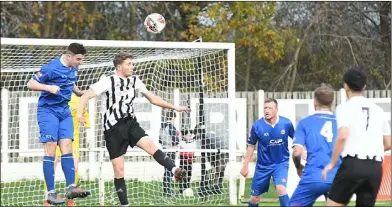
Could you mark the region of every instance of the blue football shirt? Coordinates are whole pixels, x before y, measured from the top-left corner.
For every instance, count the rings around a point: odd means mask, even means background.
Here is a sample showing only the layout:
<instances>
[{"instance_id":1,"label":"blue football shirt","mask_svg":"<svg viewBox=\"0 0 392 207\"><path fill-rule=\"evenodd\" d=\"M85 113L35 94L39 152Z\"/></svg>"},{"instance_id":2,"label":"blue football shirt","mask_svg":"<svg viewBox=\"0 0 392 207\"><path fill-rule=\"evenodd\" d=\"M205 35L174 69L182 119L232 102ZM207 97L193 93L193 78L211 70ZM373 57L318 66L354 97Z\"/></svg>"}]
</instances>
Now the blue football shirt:
<instances>
[{"instance_id":1,"label":"blue football shirt","mask_svg":"<svg viewBox=\"0 0 392 207\"><path fill-rule=\"evenodd\" d=\"M46 106L68 106L68 102L70 101L74 86L77 80L77 70L79 69L65 66L60 59L61 55L60 57L54 59L45 65L41 67L40 71L35 74L32 78L40 83L48 85L56 85L60 87L60 89L57 94L52 94L46 91L41 91L41 94L39 98L38 105L39 107Z\"/></svg>"},{"instance_id":2,"label":"blue football shirt","mask_svg":"<svg viewBox=\"0 0 392 207\"><path fill-rule=\"evenodd\" d=\"M294 133L294 128L290 120L279 115L277 123L273 126L267 122L264 118L257 120L253 125L248 139L247 144L254 145L258 144L257 155L257 165L269 166L284 162L289 162L288 136L293 137Z\"/></svg>"},{"instance_id":3,"label":"blue football shirt","mask_svg":"<svg viewBox=\"0 0 392 207\"><path fill-rule=\"evenodd\" d=\"M301 178L300 183L310 183L317 182L332 183L334 177L336 173L341 161L339 160L335 168L328 173L326 181L322 180L321 172L330 161L338 132L336 118L332 112L326 112L316 111L314 114L302 119L299 122L294 136L293 145L299 145L305 147L307 151L307 161Z\"/></svg>"}]
</instances>

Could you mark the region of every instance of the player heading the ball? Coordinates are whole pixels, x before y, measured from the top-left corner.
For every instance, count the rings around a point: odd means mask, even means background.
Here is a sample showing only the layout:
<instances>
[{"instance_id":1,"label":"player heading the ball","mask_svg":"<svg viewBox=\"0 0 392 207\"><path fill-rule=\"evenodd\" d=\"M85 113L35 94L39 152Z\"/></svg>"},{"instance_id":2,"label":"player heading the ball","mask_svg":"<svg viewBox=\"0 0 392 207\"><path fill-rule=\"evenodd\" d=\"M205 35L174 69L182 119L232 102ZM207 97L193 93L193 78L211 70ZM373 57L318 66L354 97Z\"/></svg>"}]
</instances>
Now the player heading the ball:
<instances>
[{"instance_id":1,"label":"player heading the ball","mask_svg":"<svg viewBox=\"0 0 392 207\"><path fill-rule=\"evenodd\" d=\"M59 197L55 189L55 175L54 163L57 145L59 145L62 154L61 159L61 163L64 173L66 181L66 192L65 196L67 199L82 198L90 195L90 192L80 189L75 183L74 162L72 144L74 131L72 115L68 104L71 98L72 92L79 96L83 95L83 92L79 90L75 84L77 80L77 73L79 65L82 64L86 50L83 45L77 43L73 43L68 46L65 54L52 60L48 63L41 67L40 71L36 73L28 83L27 86L30 89L41 92L38 102L37 113L37 120L40 132L40 141L44 146L43 169L46 186L48 192L46 197L49 204L57 205L65 203L65 200Z\"/></svg>"},{"instance_id":2,"label":"player heading the ball","mask_svg":"<svg viewBox=\"0 0 392 207\"><path fill-rule=\"evenodd\" d=\"M104 136L111 161L113 165L114 173L114 183L121 205L125 206L129 205L127 194L127 190L124 178L124 156L129 146L133 147L136 146L142 149L152 156L160 164L173 173L176 180L179 181L186 175L186 171L175 166L174 162L163 152L157 148L157 147L139 124L134 113L133 103L137 92L139 92L147 98L151 104L181 112L190 112L189 108L184 106L175 106L165 101L160 97L149 91L139 77L133 74L134 70L134 66L132 62L133 58L131 54L121 52L114 57L113 63L116 69L114 73L107 76L102 76L99 81L91 86L90 90L85 93L81 98L79 103L77 115L80 122L85 122L83 115L84 110L88 100L96 96L102 98L103 109L102 113L104 130Z\"/></svg>"}]
</instances>

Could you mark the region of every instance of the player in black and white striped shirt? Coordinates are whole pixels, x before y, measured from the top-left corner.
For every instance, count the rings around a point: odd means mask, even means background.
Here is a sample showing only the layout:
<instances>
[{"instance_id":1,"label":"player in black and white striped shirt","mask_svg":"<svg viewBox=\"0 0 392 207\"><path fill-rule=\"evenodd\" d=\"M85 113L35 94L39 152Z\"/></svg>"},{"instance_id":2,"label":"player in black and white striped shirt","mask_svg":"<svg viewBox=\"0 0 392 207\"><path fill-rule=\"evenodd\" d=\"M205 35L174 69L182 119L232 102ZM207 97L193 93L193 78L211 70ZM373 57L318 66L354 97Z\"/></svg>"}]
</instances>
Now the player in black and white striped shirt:
<instances>
[{"instance_id":1,"label":"player in black and white striped shirt","mask_svg":"<svg viewBox=\"0 0 392 207\"><path fill-rule=\"evenodd\" d=\"M103 96L104 109L102 113L103 117L104 132L106 144L113 165L115 178L114 183L121 205L125 206L129 205L127 194L126 185L124 179L124 155L127 151L128 145L132 147L137 146L153 156L157 162L169 170L172 171L177 181L181 180L186 174L186 171L175 166L174 162L163 152L159 150L138 123L134 114L133 103L136 93L140 92L149 100L151 104L181 112L189 112L188 107L180 106L175 106L165 101L160 97L155 95L147 89L141 80L137 76L133 75L133 71L134 67L132 61L132 55L122 52L115 56L113 62L116 69L113 75L103 77L96 83L91 86L89 90L81 97L78 108L78 118L80 122L85 122L82 113L88 100L96 96Z\"/></svg>"}]
</instances>

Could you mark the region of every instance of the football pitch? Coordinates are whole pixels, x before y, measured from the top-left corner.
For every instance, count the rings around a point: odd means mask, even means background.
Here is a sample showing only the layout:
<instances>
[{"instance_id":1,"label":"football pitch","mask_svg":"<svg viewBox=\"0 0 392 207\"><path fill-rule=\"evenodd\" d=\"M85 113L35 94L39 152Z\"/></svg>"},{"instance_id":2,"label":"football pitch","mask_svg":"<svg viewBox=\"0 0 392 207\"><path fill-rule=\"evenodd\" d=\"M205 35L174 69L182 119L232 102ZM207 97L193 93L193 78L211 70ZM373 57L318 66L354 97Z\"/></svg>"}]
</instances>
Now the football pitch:
<instances>
[{"instance_id":1,"label":"football pitch","mask_svg":"<svg viewBox=\"0 0 392 207\"><path fill-rule=\"evenodd\" d=\"M178 206L179 203L182 206L194 205L199 206L229 206L229 201L228 200L229 196L227 191L228 187L228 183L224 183L226 191L219 195L212 195L202 198L197 195L196 187L198 183L194 182L192 186L195 193L194 197L185 198L182 196L174 196L173 198L165 199L162 196L162 187L161 182L157 181L151 182L142 182L135 180L128 180L127 184L129 201L132 206L146 206L157 205ZM23 181L8 183L1 183L1 193L0 206L20 205L27 206L33 206L42 205L43 197L43 182L39 180L27 180ZM98 181L81 181L82 186L86 189L92 189L92 195L86 199L81 199L75 200L76 204L81 206L85 205L92 206L99 206L100 197L104 196L105 206L112 205L118 205L117 196L114 191L112 182L105 182L105 195L101 195L97 192L99 188ZM276 191L271 182L269 193L263 194L260 206L280 206ZM249 198L250 192L251 179L247 179L246 182L245 199L239 202L237 206L247 206L247 199ZM378 201L375 206L391 206L391 201ZM56 188L60 190L62 196L64 192L64 183L56 184ZM325 206L325 202L317 202L314 206ZM351 202L348 206L355 206L355 202ZM177 185L173 188L177 189Z\"/></svg>"}]
</instances>

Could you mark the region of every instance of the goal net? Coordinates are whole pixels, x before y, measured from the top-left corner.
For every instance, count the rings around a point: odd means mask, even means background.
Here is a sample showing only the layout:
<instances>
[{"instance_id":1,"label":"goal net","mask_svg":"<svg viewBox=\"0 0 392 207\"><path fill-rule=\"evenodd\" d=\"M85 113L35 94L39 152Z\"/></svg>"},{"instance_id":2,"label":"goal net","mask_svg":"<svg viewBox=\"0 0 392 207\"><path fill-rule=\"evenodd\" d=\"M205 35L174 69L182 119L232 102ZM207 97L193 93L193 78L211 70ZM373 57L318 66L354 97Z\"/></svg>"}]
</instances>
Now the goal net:
<instances>
[{"instance_id":1,"label":"goal net","mask_svg":"<svg viewBox=\"0 0 392 207\"><path fill-rule=\"evenodd\" d=\"M44 186L42 169L43 147L39 142L39 130L36 119L37 104L39 93L26 88L26 84L42 65L62 54L71 42L83 43L87 49L86 58L78 73L78 87L85 91L103 75L114 71L112 60L117 53L121 51L133 53L135 68L134 73L139 76L150 90L172 104L190 106L192 111L188 113L176 113L175 125L182 144L182 148L164 147L160 144L159 138L162 133L161 127L168 119L166 110L150 104L147 99L140 96L135 99L134 107L137 120L158 146L171 155L177 164L189 170L189 179L178 182L173 181L172 177L165 176L165 170L150 156L140 149L130 147L126 155L125 175L130 205L162 205L191 204L197 205L204 203L228 205L236 203L236 186L235 178L239 171L237 160L237 148L239 133L242 129L236 130L236 119L235 104L230 104L235 102L234 69L234 43L198 43L115 41L37 39L21 39L1 38L1 45L1 118L2 131L1 148L1 205L11 206L16 205L42 205L44 197ZM79 174L81 187L92 191L92 196L85 199L75 199L76 205L119 205L113 182L113 171L105 145L100 112L101 101L99 97L90 100L88 109L91 128L80 127L80 155ZM56 188L62 197L65 191L64 175L59 162L55 172ZM195 136L195 127L200 125ZM193 154L193 159L184 158Z\"/></svg>"}]
</instances>

